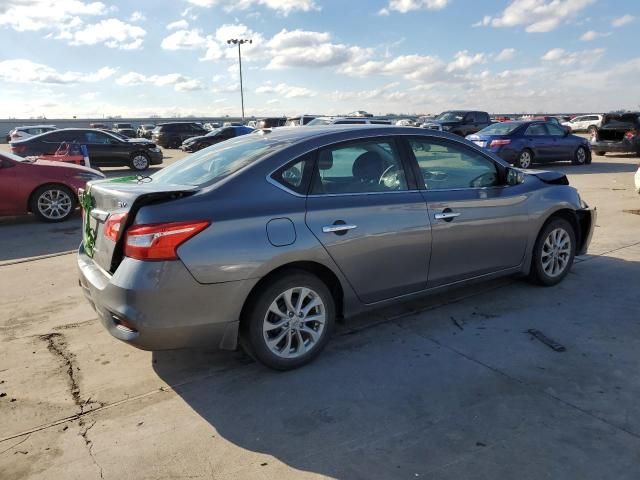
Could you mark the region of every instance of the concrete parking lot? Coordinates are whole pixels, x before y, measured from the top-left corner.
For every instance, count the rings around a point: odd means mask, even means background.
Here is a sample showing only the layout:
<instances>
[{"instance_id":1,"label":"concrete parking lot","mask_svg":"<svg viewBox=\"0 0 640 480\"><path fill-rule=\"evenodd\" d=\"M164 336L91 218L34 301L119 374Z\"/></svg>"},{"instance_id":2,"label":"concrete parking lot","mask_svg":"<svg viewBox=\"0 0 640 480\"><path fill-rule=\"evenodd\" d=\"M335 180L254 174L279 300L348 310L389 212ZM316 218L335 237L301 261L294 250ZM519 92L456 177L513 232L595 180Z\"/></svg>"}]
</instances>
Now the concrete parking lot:
<instances>
[{"instance_id":1,"label":"concrete parking lot","mask_svg":"<svg viewBox=\"0 0 640 480\"><path fill-rule=\"evenodd\" d=\"M589 254L578 259L570 275L556 288L541 288L510 277L374 312L341 325L325 352L313 363L299 370L276 374L239 353L202 350L151 353L135 350L105 333L78 286L73 252L80 240L80 218L58 225L43 225L30 218L0 219L0 479L91 479L266 478L415 479L637 479L640 471L640 322L640 197L632 188L638 157L608 154L583 167L560 163L547 168L565 171L588 204L598 207L598 220ZM559 353L525 333L535 328L567 348ZM168 151L168 163L177 159L176 151Z\"/></svg>"}]
</instances>

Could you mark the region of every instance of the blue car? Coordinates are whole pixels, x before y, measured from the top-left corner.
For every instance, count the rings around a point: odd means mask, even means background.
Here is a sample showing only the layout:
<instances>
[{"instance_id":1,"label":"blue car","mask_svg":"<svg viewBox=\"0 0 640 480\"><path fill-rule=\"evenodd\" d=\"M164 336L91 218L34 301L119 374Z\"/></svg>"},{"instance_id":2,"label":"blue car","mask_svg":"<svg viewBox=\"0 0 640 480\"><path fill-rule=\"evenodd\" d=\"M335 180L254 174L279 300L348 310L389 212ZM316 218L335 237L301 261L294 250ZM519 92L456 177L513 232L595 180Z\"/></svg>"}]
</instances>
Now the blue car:
<instances>
[{"instance_id":1,"label":"blue car","mask_svg":"<svg viewBox=\"0 0 640 480\"><path fill-rule=\"evenodd\" d=\"M591 164L591 152L589 143L587 139L571 134L560 126L550 122L542 121L513 121L509 122L495 123L474 134L466 136L466 138L481 147L490 151L506 161L520 168L530 168L533 163L544 163L558 161L570 161L575 165Z\"/></svg>"}]
</instances>

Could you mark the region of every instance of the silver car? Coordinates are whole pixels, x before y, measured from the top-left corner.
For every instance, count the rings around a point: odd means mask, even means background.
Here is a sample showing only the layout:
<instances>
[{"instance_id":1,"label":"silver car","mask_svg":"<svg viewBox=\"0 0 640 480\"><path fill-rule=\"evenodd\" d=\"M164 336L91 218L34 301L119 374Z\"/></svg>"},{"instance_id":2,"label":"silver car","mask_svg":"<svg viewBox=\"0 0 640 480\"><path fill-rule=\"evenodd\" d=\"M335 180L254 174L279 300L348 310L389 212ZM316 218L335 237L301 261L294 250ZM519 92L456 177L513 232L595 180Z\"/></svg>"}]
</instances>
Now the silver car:
<instances>
[{"instance_id":1,"label":"silver car","mask_svg":"<svg viewBox=\"0 0 640 480\"><path fill-rule=\"evenodd\" d=\"M518 170L462 138L441 132L392 126L333 126L266 130L220 143L196 153L150 176L90 182L81 199L84 209L84 239L78 254L80 284L107 330L116 338L142 349L167 349L205 345L235 350L240 342L255 358L275 369L291 369L316 357L329 340L335 321L372 308L470 282L504 275L523 274L542 285L555 285L569 273L575 255L585 254L595 224L595 210L588 207L561 172Z\"/></svg>"}]
</instances>

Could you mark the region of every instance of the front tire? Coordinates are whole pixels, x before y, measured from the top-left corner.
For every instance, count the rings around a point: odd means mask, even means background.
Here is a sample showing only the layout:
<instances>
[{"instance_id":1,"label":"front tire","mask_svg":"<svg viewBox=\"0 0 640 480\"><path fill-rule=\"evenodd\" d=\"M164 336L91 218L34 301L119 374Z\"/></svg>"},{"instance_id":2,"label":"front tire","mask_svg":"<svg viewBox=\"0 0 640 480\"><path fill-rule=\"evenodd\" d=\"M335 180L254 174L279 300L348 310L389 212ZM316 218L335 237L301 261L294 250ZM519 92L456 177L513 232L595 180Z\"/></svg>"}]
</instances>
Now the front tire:
<instances>
[{"instance_id":1,"label":"front tire","mask_svg":"<svg viewBox=\"0 0 640 480\"><path fill-rule=\"evenodd\" d=\"M516 167L525 169L530 168L533 162L533 155L532 150L526 149L521 152L516 161L515 164Z\"/></svg>"},{"instance_id":2,"label":"front tire","mask_svg":"<svg viewBox=\"0 0 640 480\"><path fill-rule=\"evenodd\" d=\"M40 220L51 223L66 221L73 213L76 207L76 200L74 195L70 189L63 185L46 185L37 189L31 197L30 206L31 210Z\"/></svg>"},{"instance_id":3,"label":"front tire","mask_svg":"<svg viewBox=\"0 0 640 480\"><path fill-rule=\"evenodd\" d=\"M135 171L144 171L148 169L150 165L150 160L149 156L145 153L141 152L137 152L132 155L129 167Z\"/></svg>"},{"instance_id":4,"label":"front tire","mask_svg":"<svg viewBox=\"0 0 640 480\"><path fill-rule=\"evenodd\" d=\"M534 248L529 278L535 283L545 286L552 286L560 283L569 272L574 260L576 249L576 236L573 226L565 219L558 217L548 222L541 231L536 241Z\"/></svg>"},{"instance_id":5,"label":"front tire","mask_svg":"<svg viewBox=\"0 0 640 480\"><path fill-rule=\"evenodd\" d=\"M581 146L575 151L574 156L572 160L572 164L577 165L583 165L587 163L588 163L588 154L585 148L586 147Z\"/></svg>"},{"instance_id":6,"label":"front tire","mask_svg":"<svg viewBox=\"0 0 640 480\"><path fill-rule=\"evenodd\" d=\"M290 370L301 366L311 361L322 351L329 339L335 322L335 303L327 286L315 276L300 270L291 270L267 285L250 304L244 319L243 338L242 345L249 349L247 353L269 367L278 370Z\"/></svg>"}]
</instances>

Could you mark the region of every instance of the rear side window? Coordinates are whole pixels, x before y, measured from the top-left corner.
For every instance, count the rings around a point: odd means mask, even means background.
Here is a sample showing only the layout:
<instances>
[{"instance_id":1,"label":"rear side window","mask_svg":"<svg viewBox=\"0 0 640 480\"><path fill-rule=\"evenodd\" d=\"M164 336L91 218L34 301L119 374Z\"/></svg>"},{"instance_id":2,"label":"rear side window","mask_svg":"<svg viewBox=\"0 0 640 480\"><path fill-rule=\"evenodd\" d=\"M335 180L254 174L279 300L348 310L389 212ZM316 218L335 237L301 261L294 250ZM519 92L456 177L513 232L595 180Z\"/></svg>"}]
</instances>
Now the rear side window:
<instances>
[{"instance_id":1,"label":"rear side window","mask_svg":"<svg viewBox=\"0 0 640 480\"><path fill-rule=\"evenodd\" d=\"M419 167L427 190L460 189L489 187L498 185L499 181L497 168L493 162L479 153L460 145L445 141L436 141L425 139L411 139L410 145Z\"/></svg>"},{"instance_id":2,"label":"rear side window","mask_svg":"<svg viewBox=\"0 0 640 480\"><path fill-rule=\"evenodd\" d=\"M490 122L489 115L485 112L479 112L476 114L479 122L484 123L488 123Z\"/></svg>"},{"instance_id":3,"label":"rear side window","mask_svg":"<svg viewBox=\"0 0 640 480\"><path fill-rule=\"evenodd\" d=\"M300 158L288 164L273 174L272 178L284 187L303 195L307 193L309 181L313 170L314 156L313 152L307 154Z\"/></svg>"},{"instance_id":4,"label":"rear side window","mask_svg":"<svg viewBox=\"0 0 640 480\"><path fill-rule=\"evenodd\" d=\"M479 132L480 134L501 135L507 135L511 133L521 125L514 123L509 123L505 122L503 123L496 123L489 126Z\"/></svg>"},{"instance_id":5,"label":"rear side window","mask_svg":"<svg viewBox=\"0 0 640 480\"><path fill-rule=\"evenodd\" d=\"M391 141L373 141L356 142L323 149L319 151L317 165L312 184L312 194L321 194L372 193L379 192L404 191L408 190L405 174L395 144Z\"/></svg>"}]
</instances>

